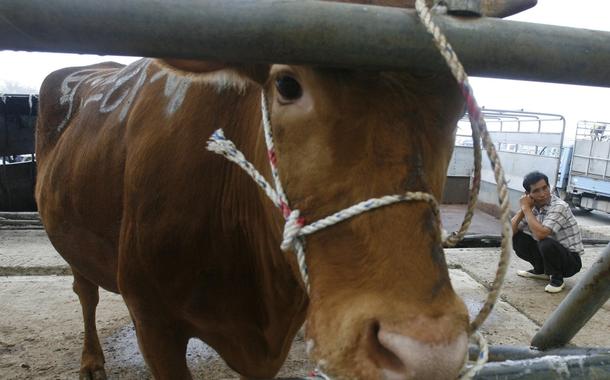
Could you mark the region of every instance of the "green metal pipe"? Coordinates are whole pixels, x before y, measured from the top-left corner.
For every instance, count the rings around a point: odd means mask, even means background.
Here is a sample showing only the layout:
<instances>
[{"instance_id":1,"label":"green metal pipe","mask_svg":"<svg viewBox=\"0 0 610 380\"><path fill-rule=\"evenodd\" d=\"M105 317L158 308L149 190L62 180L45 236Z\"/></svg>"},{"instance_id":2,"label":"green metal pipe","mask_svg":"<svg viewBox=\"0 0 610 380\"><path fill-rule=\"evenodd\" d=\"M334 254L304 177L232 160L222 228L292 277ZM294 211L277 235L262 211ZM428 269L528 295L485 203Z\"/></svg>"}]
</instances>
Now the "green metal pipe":
<instances>
[{"instance_id":1,"label":"green metal pipe","mask_svg":"<svg viewBox=\"0 0 610 380\"><path fill-rule=\"evenodd\" d=\"M446 70L445 65L413 10L307 0L183 0L161 1L139 0L1 0L0 5L0 49L203 59L231 62L261 62L303 64L374 69ZM603 32L484 18L458 18L439 16L437 20L458 53L470 75L610 87L610 33Z\"/></svg>"},{"instance_id":2,"label":"green metal pipe","mask_svg":"<svg viewBox=\"0 0 610 380\"><path fill-rule=\"evenodd\" d=\"M553 349L545 351L536 350L529 347L506 345L489 346L488 358L490 362L498 362L512 360L512 361L538 358L546 356L584 356L605 355L610 356L610 348L575 347L569 347ZM469 347L469 356L470 360L475 360L478 356L479 348L473 345Z\"/></svg>"},{"instance_id":3,"label":"green metal pipe","mask_svg":"<svg viewBox=\"0 0 610 380\"><path fill-rule=\"evenodd\" d=\"M554 380L559 379L582 380L605 380L610 379L610 355L594 355L592 356L547 356L533 359L513 361L487 363L472 379L476 380ZM304 377L302 378L286 378L277 380L320 380L320 377Z\"/></svg>"},{"instance_id":4,"label":"green metal pipe","mask_svg":"<svg viewBox=\"0 0 610 380\"><path fill-rule=\"evenodd\" d=\"M547 356L539 358L515 361L495 362L486 364L474 377L475 380L495 380L499 379L506 380L554 380L559 379L582 380L604 380L610 378L610 355L595 355L593 356Z\"/></svg>"}]
</instances>

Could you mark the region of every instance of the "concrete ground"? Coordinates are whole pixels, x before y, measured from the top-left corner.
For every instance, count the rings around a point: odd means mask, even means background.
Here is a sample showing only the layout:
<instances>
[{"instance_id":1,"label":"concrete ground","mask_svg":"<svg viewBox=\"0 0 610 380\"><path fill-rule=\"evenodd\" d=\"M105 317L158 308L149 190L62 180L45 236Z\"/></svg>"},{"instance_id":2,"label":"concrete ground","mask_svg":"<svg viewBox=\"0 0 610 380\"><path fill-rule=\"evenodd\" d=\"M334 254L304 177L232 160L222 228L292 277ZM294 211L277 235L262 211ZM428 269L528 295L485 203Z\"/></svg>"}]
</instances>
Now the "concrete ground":
<instances>
[{"instance_id":1,"label":"concrete ground","mask_svg":"<svg viewBox=\"0 0 610 380\"><path fill-rule=\"evenodd\" d=\"M82 321L79 303L71 288L69 269L50 244L43 230L19 229L0 229L0 379L64 379L77 377L82 339ZM600 246L586 246L582 272L566 281L566 291L553 295L543 292L545 282L521 278L515 275L516 269L528 269L528 264L513 257L499 303L481 329L490 344L527 346L544 321L593 263L604 247ZM97 317L98 329L106 357L106 368L110 379L149 379L150 375L138 350L135 335L126 309L120 296L102 291ZM500 248L446 249L446 255L454 288L464 300L473 318L485 300L487 288L493 280ZM237 377L208 346L198 341L191 341L188 353L189 364L196 378L217 379L233 379ZM610 347L610 301L602 308L576 336L570 344L591 347ZM314 367L306 358L302 336L295 340L292 351L279 376L305 376ZM486 214L477 211L471 231L476 234L493 234L499 231L498 221ZM443 224L449 230L457 229L464 212L463 207L443 206ZM600 222L595 231L600 237L609 235L610 221L606 224L605 215L595 216L595 220ZM584 231L587 225L579 219Z\"/></svg>"}]
</instances>

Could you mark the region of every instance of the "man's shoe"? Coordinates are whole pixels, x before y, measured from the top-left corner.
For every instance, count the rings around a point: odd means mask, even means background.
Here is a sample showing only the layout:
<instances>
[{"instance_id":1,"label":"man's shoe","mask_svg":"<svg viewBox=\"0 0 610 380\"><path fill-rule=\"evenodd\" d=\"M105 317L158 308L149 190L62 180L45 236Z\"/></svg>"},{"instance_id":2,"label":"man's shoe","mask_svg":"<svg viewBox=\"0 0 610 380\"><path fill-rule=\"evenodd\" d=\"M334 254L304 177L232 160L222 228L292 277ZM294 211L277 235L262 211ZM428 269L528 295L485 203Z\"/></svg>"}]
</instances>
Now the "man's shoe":
<instances>
[{"instance_id":1,"label":"man's shoe","mask_svg":"<svg viewBox=\"0 0 610 380\"><path fill-rule=\"evenodd\" d=\"M517 271L517 275L522 277L529 278L545 280L549 280L550 276L543 273L536 273L535 274L534 269L532 269L527 271L521 270Z\"/></svg>"},{"instance_id":2,"label":"man's shoe","mask_svg":"<svg viewBox=\"0 0 610 380\"><path fill-rule=\"evenodd\" d=\"M562 291L565 286L565 282L561 279L555 279L551 278L551 280L549 284L545 287L545 291L551 293L558 293Z\"/></svg>"}]
</instances>

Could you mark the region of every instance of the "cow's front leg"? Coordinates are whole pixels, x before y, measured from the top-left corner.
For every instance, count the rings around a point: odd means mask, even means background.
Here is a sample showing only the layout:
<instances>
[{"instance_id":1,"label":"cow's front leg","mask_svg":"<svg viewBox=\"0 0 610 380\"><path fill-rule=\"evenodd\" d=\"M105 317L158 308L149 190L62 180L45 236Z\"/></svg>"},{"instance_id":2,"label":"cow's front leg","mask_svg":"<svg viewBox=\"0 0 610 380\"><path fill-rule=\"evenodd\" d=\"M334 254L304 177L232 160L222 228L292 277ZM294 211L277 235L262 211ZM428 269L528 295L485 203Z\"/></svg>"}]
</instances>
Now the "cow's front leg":
<instances>
[{"instance_id":1,"label":"cow's front leg","mask_svg":"<svg viewBox=\"0 0 610 380\"><path fill-rule=\"evenodd\" d=\"M156 380L181 380L192 379L186 360L186 351L189 338L178 327L176 322L169 319L163 319L158 315L152 318L148 316L140 319L137 314L133 316L140 349L153 375Z\"/></svg>"},{"instance_id":2,"label":"cow's front leg","mask_svg":"<svg viewBox=\"0 0 610 380\"><path fill-rule=\"evenodd\" d=\"M82 309L84 324L84 344L82 353L81 364L79 379L84 380L106 380L106 375L104 365L105 361L102 349L99 340L96 327L95 316L96 310L99 300L98 286L89 281L73 268L72 269L74 279L73 288L74 292L78 295Z\"/></svg>"}]
</instances>

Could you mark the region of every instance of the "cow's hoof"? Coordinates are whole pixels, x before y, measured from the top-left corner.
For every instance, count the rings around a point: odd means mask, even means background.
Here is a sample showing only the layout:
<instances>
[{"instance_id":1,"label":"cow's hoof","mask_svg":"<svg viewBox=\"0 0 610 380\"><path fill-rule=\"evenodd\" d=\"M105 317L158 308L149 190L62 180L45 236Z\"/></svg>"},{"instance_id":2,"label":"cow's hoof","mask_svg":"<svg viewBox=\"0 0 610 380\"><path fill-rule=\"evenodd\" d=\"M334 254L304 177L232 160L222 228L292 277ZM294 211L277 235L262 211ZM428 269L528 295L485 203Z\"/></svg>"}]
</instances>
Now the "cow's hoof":
<instances>
[{"instance_id":1,"label":"cow's hoof","mask_svg":"<svg viewBox=\"0 0 610 380\"><path fill-rule=\"evenodd\" d=\"M107 377L104 369L102 368L103 369L99 369L91 371L83 369L80 373L79 376L79 380L107 380Z\"/></svg>"}]
</instances>

